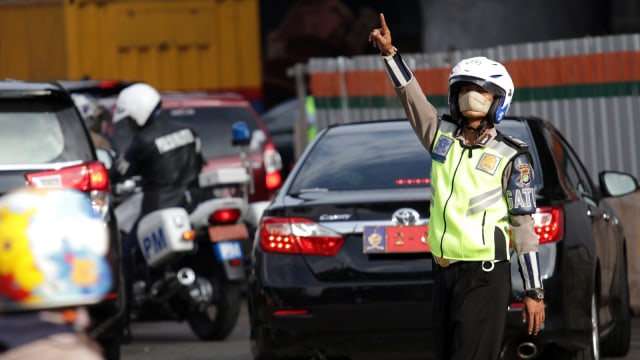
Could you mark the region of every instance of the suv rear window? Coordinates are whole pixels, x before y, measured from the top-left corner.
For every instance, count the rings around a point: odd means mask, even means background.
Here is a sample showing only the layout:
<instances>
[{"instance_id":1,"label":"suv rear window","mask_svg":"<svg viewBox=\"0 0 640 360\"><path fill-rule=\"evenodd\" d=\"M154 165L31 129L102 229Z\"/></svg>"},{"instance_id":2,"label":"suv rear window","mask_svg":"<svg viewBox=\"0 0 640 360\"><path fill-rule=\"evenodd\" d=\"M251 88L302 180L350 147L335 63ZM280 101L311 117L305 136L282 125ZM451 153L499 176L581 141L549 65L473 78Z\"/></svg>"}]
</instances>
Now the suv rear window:
<instances>
[{"instance_id":1,"label":"suv rear window","mask_svg":"<svg viewBox=\"0 0 640 360\"><path fill-rule=\"evenodd\" d=\"M93 159L91 146L87 140L86 134L82 133L83 129L80 118L72 107L62 107L58 104L47 102L37 102L32 99L26 100L18 100L14 99L10 101L0 101L0 141L3 145L0 151L0 165L20 165L43 164L54 162L77 160L88 160Z\"/></svg>"},{"instance_id":2,"label":"suv rear window","mask_svg":"<svg viewBox=\"0 0 640 360\"><path fill-rule=\"evenodd\" d=\"M428 179L430 172L430 155L417 139L406 121L402 126L389 126L369 128L365 131L360 131L358 126L347 126L331 129L316 143L303 164L290 189L289 194L297 194L302 192L324 190L331 191L393 189L428 186Z\"/></svg>"},{"instance_id":3,"label":"suv rear window","mask_svg":"<svg viewBox=\"0 0 640 360\"><path fill-rule=\"evenodd\" d=\"M187 108L166 109L162 112L172 120L180 123L193 129L200 137L202 141L202 152L205 158L220 157L239 155L242 150L238 147L232 147L232 125L237 121L244 121L253 133L257 130L261 130L257 123L253 114L249 109L241 107L195 107Z\"/></svg>"}]
</instances>

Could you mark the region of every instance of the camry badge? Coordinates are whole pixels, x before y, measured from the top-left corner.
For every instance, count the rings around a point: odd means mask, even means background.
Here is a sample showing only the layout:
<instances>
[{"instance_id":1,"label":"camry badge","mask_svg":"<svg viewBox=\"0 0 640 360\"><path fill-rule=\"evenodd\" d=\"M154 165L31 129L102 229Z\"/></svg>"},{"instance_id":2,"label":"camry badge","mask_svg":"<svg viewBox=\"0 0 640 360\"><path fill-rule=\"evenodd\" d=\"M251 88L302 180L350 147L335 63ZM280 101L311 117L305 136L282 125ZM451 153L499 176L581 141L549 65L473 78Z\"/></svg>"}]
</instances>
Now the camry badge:
<instances>
[{"instance_id":1,"label":"camry badge","mask_svg":"<svg viewBox=\"0 0 640 360\"><path fill-rule=\"evenodd\" d=\"M320 221L343 221L348 220L351 218L351 214L321 214L319 218Z\"/></svg>"},{"instance_id":2,"label":"camry badge","mask_svg":"<svg viewBox=\"0 0 640 360\"><path fill-rule=\"evenodd\" d=\"M395 224L408 226L409 225L417 225L420 218L420 214L416 210L409 208L402 208L395 211L392 216L392 220Z\"/></svg>"}]
</instances>

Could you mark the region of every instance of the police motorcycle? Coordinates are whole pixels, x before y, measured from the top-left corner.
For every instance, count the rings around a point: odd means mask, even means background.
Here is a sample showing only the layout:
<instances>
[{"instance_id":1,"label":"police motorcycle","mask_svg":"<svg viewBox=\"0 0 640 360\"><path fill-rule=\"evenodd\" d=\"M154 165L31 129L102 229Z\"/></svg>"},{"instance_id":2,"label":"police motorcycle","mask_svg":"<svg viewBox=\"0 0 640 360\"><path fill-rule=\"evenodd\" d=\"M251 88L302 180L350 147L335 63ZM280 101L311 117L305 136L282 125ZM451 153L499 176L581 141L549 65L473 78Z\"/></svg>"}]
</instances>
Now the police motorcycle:
<instances>
[{"instance_id":1,"label":"police motorcycle","mask_svg":"<svg viewBox=\"0 0 640 360\"><path fill-rule=\"evenodd\" d=\"M180 207L160 209L147 214L140 220L137 231L138 246L134 250L133 258L134 275L131 298L131 311L132 321L187 321L192 331L200 340L223 340L231 333L238 320L246 272L243 260L243 242L250 242L248 229L243 220L248 207L247 188L251 178L245 167L218 169L200 174L199 181L201 189L210 197L203 201L190 213ZM116 196L124 200L114 208L123 237L131 230L141 208L142 194L138 179L133 178L115 185ZM234 145L242 145L250 141L243 137L249 132L247 127L246 131L234 129Z\"/></svg>"}]
</instances>

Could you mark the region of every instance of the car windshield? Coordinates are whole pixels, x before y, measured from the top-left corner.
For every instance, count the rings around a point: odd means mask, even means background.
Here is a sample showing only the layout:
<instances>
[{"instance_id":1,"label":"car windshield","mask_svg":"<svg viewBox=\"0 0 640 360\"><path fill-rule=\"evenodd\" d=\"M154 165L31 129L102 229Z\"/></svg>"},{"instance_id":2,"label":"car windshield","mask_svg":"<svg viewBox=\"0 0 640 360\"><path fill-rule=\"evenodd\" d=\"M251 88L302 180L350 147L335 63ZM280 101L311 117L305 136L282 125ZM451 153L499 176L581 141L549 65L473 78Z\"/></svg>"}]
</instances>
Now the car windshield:
<instances>
[{"instance_id":1,"label":"car windshield","mask_svg":"<svg viewBox=\"0 0 640 360\"><path fill-rule=\"evenodd\" d=\"M413 187L424 187L429 185L430 163L430 155L421 144L407 122L390 122L364 126L367 128L357 125L336 127L328 130L325 135L318 140L302 164L289 190L289 194L297 194L306 192L384 189L393 189ZM503 121L498 128L505 134L514 136L528 143L535 165L540 163L531 134L524 123L516 121ZM543 176L539 175L534 179L537 189L541 189Z\"/></svg>"},{"instance_id":2,"label":"car windshield","mask_svg":"<svg viewBox=\"0 0 640 360\"><path fill-rule=\"evenodd\" d=\"M89 158L90 146L87 140L83 141L87 136L76 113L70 108L61 108L53 103L29 101L11 100L13 101L0 101L0 142L2 146L0 150L0 165L17 165L42 164L57 161L73 160Z\"/></svg>"},{"instance_id":3,"label":"car windshield","mask_svg":"<svg viewBox=\"0 0 640 360\"><path fill-rule=\"evenodd\" d=\"M335 191L385 189L395 189L413 187L425 187L429 185L430 155L418 140L407 122L397 123L377 124L364 131L362 126L346 126L330 129L313 147L301 166L288 193L293 194L314 191Z\"/></svg>"},{"instance_id":4,"label":"car windshield","mask_svg":"<svg viewBox=\"0 0 640 360\"><path fill-rule=\"evenodd\" d=\"M250 110L242 107L195 107L191 108L164 109L160 115L192 129L201 137L203 155L207 158L213 158L239 155L242 149L232 146L232 125L237 121L242 121L246 123L252 132L252 142L249 147L248 151L257 151L264 140L264 135ZM114 127L114 139L119 150L125 150L133 134L125 122L119 122Z\"/></svg>"}]
</instances>

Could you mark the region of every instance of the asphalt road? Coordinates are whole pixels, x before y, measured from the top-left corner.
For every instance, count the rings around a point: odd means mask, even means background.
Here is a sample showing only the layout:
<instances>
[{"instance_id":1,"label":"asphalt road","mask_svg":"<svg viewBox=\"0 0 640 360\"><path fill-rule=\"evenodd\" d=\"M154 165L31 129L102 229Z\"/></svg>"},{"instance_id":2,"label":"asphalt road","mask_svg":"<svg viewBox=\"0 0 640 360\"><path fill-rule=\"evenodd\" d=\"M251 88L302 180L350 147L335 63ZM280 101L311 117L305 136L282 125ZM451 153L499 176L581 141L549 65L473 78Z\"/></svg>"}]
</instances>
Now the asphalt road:
<instances>
[{"instance_id":1,"label":"asphalt road","mask_svg":"<svg viewBox=\"0 0 640 360\"><path fill-rule=\"evenodd\" d=\"M243 306L238 323L234 330L226 340L221 342L201 342L193 334L186 323L158 322L134 323L132 328L133 342L122 347L122 360L206 360L210 359L221 360L253 360L249 346L249 321L246 306ZM635 360L640 359L640 317L634 317L633 322L631 351L625 358L604 358L601 360Z\"/></svg>"}]
</instances>

